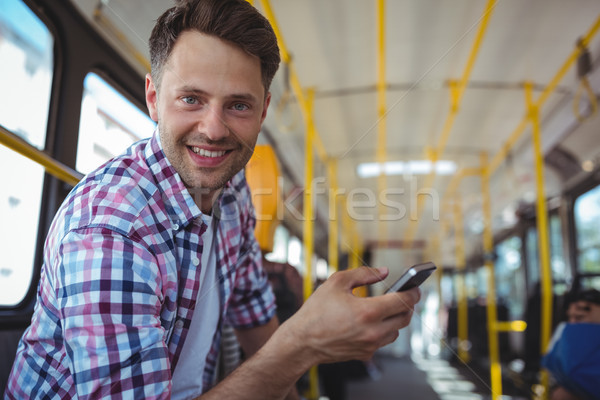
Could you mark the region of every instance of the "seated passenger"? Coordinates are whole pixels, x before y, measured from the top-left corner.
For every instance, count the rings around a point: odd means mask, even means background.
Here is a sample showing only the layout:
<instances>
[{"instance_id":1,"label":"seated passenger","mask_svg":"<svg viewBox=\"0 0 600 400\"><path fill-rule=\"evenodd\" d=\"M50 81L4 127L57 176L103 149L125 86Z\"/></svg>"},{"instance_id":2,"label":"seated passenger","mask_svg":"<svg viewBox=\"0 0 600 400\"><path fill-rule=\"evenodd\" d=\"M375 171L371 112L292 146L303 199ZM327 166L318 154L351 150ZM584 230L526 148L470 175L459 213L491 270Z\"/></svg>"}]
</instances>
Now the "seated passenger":
<instances>
[{"instance_id":1,"label":"seated passenger","mask_svg":"<svg viewBox=\"0 0 600 400\"><path fill-rule=\"evenodd\" d=\"M376 349L395 340L399 330L410 322L413 307L421 295L418 289L369 298L353 297L352 288L383 280L389 271L365 267L332 275L297 312L278 328L274 297L261 264L261 254L253 232L254 220L248 188L242 170L251 156L270 101L269 87L280 60L276 37L268 21L245 0L181 0L158 19L150 37L151 73L146 76L146 100L150 115L159 125L152 138L140 141L84 178L70 193L58 211L47 237L33 321L20 340L5 396L9 399L38 398L50 399L79 398L174 399L188 398L217 399L277 399L296 396L293 383L310 367L320 363L369 358ZM220 383L215 382L221 329L225 322L233 326L248 360Z\"/></svg>"},{"instance_id":2,"label":"seated passenger","mask_svg":"<svg viewBox=\"0 0 600 400\"><path fill-rule=\"evenodd\" d=\"M562 324L557 327L549 353L543 358L542 363L552 374L557 384L551 391L550 400L575 400L600 399L600 393L597 389L597 384L600 380L600 318L600 292L593 289L573 293L567 297L568 304L567 313L567 324Z\"/></svg>"}]
</instances>

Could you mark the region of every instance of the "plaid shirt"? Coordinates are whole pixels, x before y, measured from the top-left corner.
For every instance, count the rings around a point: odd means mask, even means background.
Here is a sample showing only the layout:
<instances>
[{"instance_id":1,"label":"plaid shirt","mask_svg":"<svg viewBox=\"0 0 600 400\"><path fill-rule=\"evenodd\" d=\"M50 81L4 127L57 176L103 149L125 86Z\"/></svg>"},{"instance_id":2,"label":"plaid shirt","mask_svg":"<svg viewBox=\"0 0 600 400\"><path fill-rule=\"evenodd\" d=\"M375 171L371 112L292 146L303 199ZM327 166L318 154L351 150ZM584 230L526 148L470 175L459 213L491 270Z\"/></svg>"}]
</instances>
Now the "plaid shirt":
<instances>
[{"instance_id":1,"label":"plaid shirt","mask_svg":"<svg viewBox=\"0 0 600 400\"><path fill-rule=\"evenodd\" d=\"M171 379L188 332L198 295L202 248L201 234L206 230L200 211L178 175L163 153L157 131L153 137L134 144L127 153L110 161L88 176L74 188L57 213L47 238L36 304L31 325L22 336L7 387L6 398L105 398L149 399L170 397ZM204 387L209 388L214 381L223 318L237 328L258 326L269 321L275 314L274 298L261 265L260 251L253 232L255 220L248 187L242 170L226 185L212 214L219 219L216 238L218 288L222 315L215 336L205 340L211 346L202 376Z\"/></svg>"}]
</instances>

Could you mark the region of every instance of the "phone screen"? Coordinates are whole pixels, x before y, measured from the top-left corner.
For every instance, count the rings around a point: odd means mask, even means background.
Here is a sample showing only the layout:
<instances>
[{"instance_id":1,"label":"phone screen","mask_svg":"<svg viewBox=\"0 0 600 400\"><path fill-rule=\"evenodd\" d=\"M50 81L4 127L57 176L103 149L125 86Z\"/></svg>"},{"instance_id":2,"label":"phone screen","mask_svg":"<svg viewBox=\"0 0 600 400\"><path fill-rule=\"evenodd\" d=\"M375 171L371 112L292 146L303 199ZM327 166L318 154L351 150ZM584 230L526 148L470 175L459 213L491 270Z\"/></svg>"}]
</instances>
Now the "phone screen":
<instances>
[{"instance_id":1,"label":"phone screen","mask_svg":"<svg viewBox=\"0 0 600 400\"><path fill-rule=\"evenodd\" d=\"M436 270L436 266L431 262L425 262L427 263L418 264L411 267L386 291L386 293L393 292L404 291L420 285Z\"/></svg>"}]
</instances>

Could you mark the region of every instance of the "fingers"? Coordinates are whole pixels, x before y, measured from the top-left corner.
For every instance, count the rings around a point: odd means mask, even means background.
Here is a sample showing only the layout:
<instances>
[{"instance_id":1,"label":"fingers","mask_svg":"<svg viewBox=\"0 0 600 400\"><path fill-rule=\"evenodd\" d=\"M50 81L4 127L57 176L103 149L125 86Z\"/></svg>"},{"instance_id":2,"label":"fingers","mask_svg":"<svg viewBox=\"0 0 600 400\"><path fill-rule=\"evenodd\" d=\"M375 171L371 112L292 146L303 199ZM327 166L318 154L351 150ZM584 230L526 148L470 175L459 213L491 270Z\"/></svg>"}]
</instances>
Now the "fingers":
<instances>
[{"instance_id":1,"label":"fingers","mask_svg":"<svg viewBox=\"0 0 600 400\"><path fill-rule=\"evenodd\" d=\"M337 282L347 289L352 289L356 287L376 283L386 278L389 272L388 268L377 268L362 267L354 269L338 272L330 278Z\"/></svg>"},{"instance_id":2,"label":"fingers","mask_svg":"<svg viewBox=\"0 0 600 400\"><path fill-rule=\"evenodd\" d=\"M401 314L413 311L415 306L419 301L421 297L420 288L416 287L403 292L398 292L388 293L384 295L365 299L376 303L372 306L380 310L383 319L399 314Z\"/></svg>"}]
</instances>

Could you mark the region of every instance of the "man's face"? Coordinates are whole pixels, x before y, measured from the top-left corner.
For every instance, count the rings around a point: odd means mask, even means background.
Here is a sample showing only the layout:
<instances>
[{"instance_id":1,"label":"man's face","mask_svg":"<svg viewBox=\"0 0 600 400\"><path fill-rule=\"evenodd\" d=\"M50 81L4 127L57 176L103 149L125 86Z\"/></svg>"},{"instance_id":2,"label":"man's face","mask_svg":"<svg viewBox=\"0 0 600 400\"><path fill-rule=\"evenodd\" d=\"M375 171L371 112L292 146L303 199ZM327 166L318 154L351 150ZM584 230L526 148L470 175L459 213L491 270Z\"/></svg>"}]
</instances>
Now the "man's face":
<instances>
[{"instance_id":1,"label":"man's face","mask_svg":"<svg viewBox=\"0 0 600 400\"><path fill-rule=\"evenodd\" d=\"M194 31L186 31L180 35L164 68L158 93L150 75L146 76L146 98L151 118L158 122L161 141L165 154L193 195L199 193L210 197L219 192L229 179L245 166L252 154L271 96L266 95L262 84L260 61L232 44L217 38Z\"/></svg>"},{"instance_id":2,"label":"man's face","mask_svg":"<svg viewBox=\"0 0 600 400\"><path fill-rule=\"evenodd\" d=\"M567 312L567 318L568 322L573 323L581 322L590 323L600 323L600 305L590 302L582 300L573 302L569 306Z\"/></svg>"}]
</instances>

